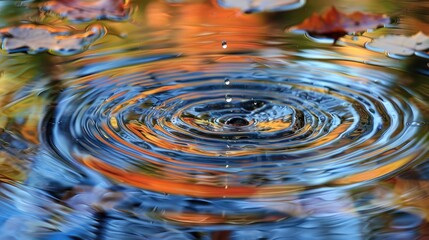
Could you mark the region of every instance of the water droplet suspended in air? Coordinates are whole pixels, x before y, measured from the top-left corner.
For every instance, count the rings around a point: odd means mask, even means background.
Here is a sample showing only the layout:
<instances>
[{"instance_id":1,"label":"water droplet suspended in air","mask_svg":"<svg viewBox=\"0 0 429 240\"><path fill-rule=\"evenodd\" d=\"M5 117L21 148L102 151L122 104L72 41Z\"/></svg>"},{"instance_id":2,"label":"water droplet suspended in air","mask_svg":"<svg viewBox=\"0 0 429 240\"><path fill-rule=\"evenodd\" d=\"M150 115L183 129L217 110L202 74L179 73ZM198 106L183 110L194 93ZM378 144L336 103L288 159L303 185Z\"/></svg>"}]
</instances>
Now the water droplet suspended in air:
<instances>
[{"instance_id":1,"label":"water droplet suspended in air","mask_svg":"<svg viewBox=\"0 0 429 240\"><path fill-rule=\"evenodd\" d=\"M227 47L227 43L224 39L222 42L222 48L226 49Z\"/></svg>"},{"instance_id":2,"label":"water droplet suspended in air","mask_svg":"<svg viewBox=\"0 0 429 240\"><path fill-rule=\"evenodd\" d=\"M226 85L230 85L230 80L227 78L225 78L224 83Z\"/></svg>"},{"instance_id":3,"label":"water droplet suspended in air","mask_svg":"<svg viewBox=\"0 0 429 240\"><path fill-rule=\"evenodd\" d=\"M229 95L225 95L225 101L227 102L231 102L232 100L232 99Z\"/></svg>"},{"instance_id":4,"label":"water droplet suspended in air","mask_svg":"<svg viewBox=\"0 0 429 240\"><path fill-rule=\"evenodd\" d=\"M232 100L232 99L229 95L225 95L225 101L227 102L231 102Z\"/></svg>"}]
</instances>

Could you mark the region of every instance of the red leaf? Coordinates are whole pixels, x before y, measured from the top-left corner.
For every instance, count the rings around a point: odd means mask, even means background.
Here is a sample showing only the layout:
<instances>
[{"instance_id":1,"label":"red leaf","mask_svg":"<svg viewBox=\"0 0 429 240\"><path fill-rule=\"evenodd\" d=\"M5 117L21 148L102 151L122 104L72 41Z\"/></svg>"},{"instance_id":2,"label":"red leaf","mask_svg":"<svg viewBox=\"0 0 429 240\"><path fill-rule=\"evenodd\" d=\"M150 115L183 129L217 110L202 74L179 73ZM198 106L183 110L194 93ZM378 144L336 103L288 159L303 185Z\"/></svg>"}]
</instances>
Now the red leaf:
<instances>
[{"instance_id":1,"label":"red leaf","mask_svg":"<svg viewBox=\"0 0 429 240\"><path fill-rule=\"evenodd\" d=\"M378 27L390 23L390 18L384 15L370 14L359 12L354 12L350 14L347 14L340 12L333 6L327 11L323 14L314 13L313 15L305 20L300 24L290 29L291 31L298 30L302 30L307 32L313 35L319 36L323 36L335 39L335 40L347 34L348 33L363 32L369 29L377 28Z\"/></svg>"}]
</instances>

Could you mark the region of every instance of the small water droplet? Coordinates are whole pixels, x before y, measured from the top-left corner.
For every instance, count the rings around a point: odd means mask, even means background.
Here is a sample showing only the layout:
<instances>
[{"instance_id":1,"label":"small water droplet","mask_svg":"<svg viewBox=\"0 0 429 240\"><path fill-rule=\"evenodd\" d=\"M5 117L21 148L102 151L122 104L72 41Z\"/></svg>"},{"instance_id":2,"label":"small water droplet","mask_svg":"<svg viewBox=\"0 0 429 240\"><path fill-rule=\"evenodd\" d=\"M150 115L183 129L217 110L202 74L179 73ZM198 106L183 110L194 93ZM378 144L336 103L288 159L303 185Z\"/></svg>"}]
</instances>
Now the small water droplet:
<instances>
[{"instance_id":1,"label":"small water droplet","mask_svg":"<svg viewBox=\"0 0 429 240\"><path fill-rule=\"evenodd\" d=\"M225 77L224 84L226 85L230 85L230 79L226 78Z\"/></svg>"},{"instance_id":2,"label":"small water droplet","mask_svg":"<svg viewBox=\"0 0 429 240\"><path fill-rule=\"evenodd\" d=\"M357 41L359 38L357 36L353 36L352 39L353 41Z\"/></svg>"},{"instance_id":3,"label":"small water droplet","mask_svg":"<svg viewBox=\"0 0 429 240\"><path fill-rule=\"evenodd\" d=\"M229 168L229 165L225 165L225 168Z\"/></svg>"},{"instance_id":4,"label":"small water droplet","mask_svg":"<svg viewBox=\"0 0 429 240\"><path fill-rule=\"evenodd\" d=\"M222 48L226 49L227 47L227 43L224 39L222 42Z\"/></svg>"},{"instance_id":5,"label":"small water droplet","mask_svg":"<svg viewBox=\"0 0 429 240\"><path fill-rule=\"evenodd\" d=\"M417 127L421 127L427 124L425 123L427 122L416 121L412 121L414 122L408 122L407 124L408 126Z\"/></svg>"},{"instance_id":6,"label":"small water droplet","mask_svg":"<svg viewBox=\"0 0 429 240\"><path fill-rule=\"evenodd\" d=\"M229 95L225 95L225 101L227 102L231 102L232 100L232 99Z\"/></svg>"}]
</instances>

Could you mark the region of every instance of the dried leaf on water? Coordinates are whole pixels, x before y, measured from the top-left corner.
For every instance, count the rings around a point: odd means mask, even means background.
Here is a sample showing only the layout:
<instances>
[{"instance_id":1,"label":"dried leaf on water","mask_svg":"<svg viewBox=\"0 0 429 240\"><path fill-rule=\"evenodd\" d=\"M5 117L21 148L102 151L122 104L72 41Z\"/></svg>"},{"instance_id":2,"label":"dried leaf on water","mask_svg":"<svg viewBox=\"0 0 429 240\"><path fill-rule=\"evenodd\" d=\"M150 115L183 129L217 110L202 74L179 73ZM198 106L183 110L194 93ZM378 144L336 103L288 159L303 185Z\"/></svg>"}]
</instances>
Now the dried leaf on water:
<instances>
[{"instance_id":1,"label":"dried leaf on water","mask_svg":"<svg viewBox=\"0 0 429 240\"><path fill-rule=\"evenodd\" d=\"M11 53L18 52L36 53L46 51L48 51L53 54L64 55L68 55L78 53L84 50L92 43L104 35L106 29L101 25L92 25L87 28L86 31L79 33L72 33L69 29L49 27L48 26L29 24L28 24L0 29L0 34L2 37L2 44L1 48Z\"/></svg>"},{"instance_id":2,"label":"dried leaf on water","mask_svg":"<svg viewBox=\"0 0 429 240\"><path fill-rule=\"evenodd\" d=\"M429 48L429 37L422 32L418 32L418 33L412 36L394 35L389 35L378 38L373 40L366 45L368 49L381 52L385 52L393 54L408 56L412 55L416 52L428 50Z\"/></svg>"},{"instance_id":3,"label":"dried leaf on water","mask_svg":"<svg viewBox=\"0 0 429 240\"><path fill-rule=\"evenodd\" d=\"M315 13L310 17L306 19L300 24L291 28L290 31L302 30L307 32L311 35L327 37L335 40L349 33L365 32L369 29L373 29L390 23L390 18L384 15L362 13L357 11L349 14L343 13L339 11L333 6L329 10L322 14Z\"/></svg>"},{"instance_id":4,"label":"dried leaf on water","mask_svg":"<svg viewBox=\"0 0 429 240\"><path fill-rule=\"evenodd\" d=\"M88 21L100 19L117 20L122 20L128 17L129 11L129 0L50 0L40 6L43 11L51 12L73 21Z\"/></svg>"},{"instance_id":5,"label":"dried leaf on water","mask_svg":"<svg viewBox=\"0 0 429 240\"><path fill-rule=\"evenodd\" d=\"M301 7L305 4L306 0L264 0L260 1L246 0L217 0L218 4L223 7L228 8L238 8L242 11L247 13L267 11L282 11L296 9Z\"/></svg>"}]
</instances>

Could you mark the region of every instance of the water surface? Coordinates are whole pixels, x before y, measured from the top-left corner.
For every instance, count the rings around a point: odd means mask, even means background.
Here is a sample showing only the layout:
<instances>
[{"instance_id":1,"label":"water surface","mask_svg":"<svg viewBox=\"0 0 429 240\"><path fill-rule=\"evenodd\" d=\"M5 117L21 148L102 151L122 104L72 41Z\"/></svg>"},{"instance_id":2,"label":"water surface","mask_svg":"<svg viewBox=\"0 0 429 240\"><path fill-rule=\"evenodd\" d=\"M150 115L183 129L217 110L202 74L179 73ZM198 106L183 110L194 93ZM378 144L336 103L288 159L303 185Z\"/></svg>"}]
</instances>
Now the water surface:
<instances>
[{"instance_id":1,"label":"water surface","mask_svg":"<svg viewBox=\"0 0 429 240\"><path fill-rule=\"evenodd\" d=\"M5 28L26 23L35 23L52 27L71 26L70 31L87 29L90 24L100 27L100 35L72 51L49 49L3 51L1 55L0 126L0 239L330 239L429 239L428 159L429 123L429 59L427 51L419 51L407 56L380 52L366 44L372 39L391 34L409 36L428 29L427 3L420 1L309 1L303 6L265 8L270 4L251 8L235 9L224 3L219 6L213 1L133 1L120 11L104 11L100 16L92 12L85 18L64 14L62 18L26 1L21 4L1 2L0 26ZM391 15L394 23L356 37L345 36L334 45L329 41L283 31L314 13L334 5L345 13L356 10Z\"/></svg>"}]
</instances>

